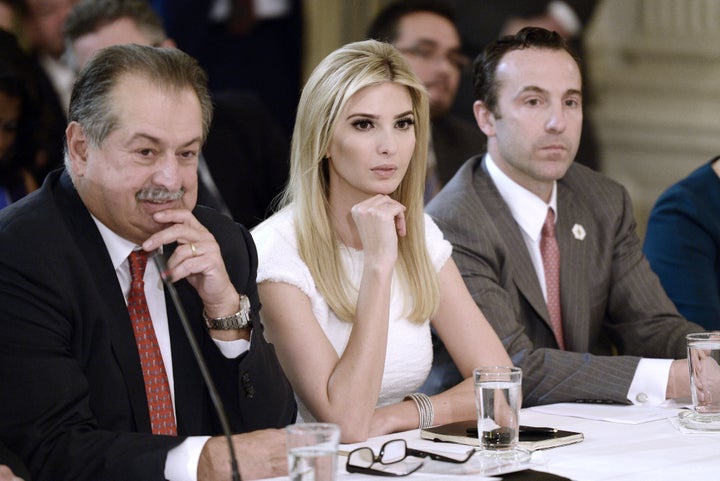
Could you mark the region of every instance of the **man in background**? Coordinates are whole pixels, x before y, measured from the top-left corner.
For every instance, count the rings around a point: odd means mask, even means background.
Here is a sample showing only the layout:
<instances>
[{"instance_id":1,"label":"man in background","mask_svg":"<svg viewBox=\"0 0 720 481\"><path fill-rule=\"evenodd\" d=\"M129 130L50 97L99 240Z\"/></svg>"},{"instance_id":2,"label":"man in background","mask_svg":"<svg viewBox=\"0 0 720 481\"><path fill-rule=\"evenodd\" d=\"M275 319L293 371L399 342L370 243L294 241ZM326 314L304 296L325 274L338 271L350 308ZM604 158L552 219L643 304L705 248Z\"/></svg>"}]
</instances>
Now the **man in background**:
<instances>
[{"instance_id":1,"label":"man in background","mask_svg":"<svg viewBox=\"0 0 720 481\"><path fill-rule=\"evenodd\" d=\"M37 129L43 155L35 159L33 170L37 183L41 184L48 172L61 166L63 162L62 152L65 128L67 123L67 110L70 94L75 77L64 56L63 24L76 0L27 0L27 10L20 39L28 41L31 55L35 65L35 75L37 82L38 103L40 108L40 125Z\"/></svg>"},{"instance_id":2,"label":"man in background","mask_svg":"<svg viewBox=\"0 0 720 481\"><path fill-rule=\"evenodd\" d=\"M475 125L449 113L458 90L461 72L468 67L470 60L462 52L459 34L456 27L454 12L447 2L436 0L400 0L390 4L377 15L368 30L367 37L393 44L402 54L429 93L431 124L431 139L428 151L428 171L425 194L425 203L429 201L455 173L462 163L470 157L483 151L485 146L484 136Z\"/></svg>"}]
</instances>

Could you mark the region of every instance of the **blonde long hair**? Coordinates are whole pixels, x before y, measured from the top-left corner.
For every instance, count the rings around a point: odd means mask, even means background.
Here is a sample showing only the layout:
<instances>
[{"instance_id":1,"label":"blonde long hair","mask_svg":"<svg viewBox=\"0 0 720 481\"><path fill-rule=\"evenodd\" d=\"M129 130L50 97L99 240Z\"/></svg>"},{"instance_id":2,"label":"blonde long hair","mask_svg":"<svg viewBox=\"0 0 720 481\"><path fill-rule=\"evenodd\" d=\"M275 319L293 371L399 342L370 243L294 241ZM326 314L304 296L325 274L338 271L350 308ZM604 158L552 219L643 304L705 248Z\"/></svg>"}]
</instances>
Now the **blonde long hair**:
<instances>
[{"instance_id":1,"label":"blonde long hair","mask_svg":"<svg viewBox=\"0 0 720 481\"><path fill-rule=\"evenodd\" d=\"M319 291L338 318L350 322L354 320L357 300L357 288L351 285L341 261L339 239L330 221L328 160L323 158L334 132L338 117L351 97L360 90L369 86L389 82L405 86L412 100L416 141L413 155L406 174L397 189L391 196L406 207L407 236L399 238L398 272L400 281L409 289L411 306L404 306L409 319L420 324L436 312L440 300L437 276L428 254L425 239L423 201L429 129L429 110L426 91L396 49L389 44L371 40L349 44L329 54L314 70L304 88L299 102L292 143L290 181L281 201L281 206L292 206L300 256L307 265Z\"/></svg>"}]
</instances>

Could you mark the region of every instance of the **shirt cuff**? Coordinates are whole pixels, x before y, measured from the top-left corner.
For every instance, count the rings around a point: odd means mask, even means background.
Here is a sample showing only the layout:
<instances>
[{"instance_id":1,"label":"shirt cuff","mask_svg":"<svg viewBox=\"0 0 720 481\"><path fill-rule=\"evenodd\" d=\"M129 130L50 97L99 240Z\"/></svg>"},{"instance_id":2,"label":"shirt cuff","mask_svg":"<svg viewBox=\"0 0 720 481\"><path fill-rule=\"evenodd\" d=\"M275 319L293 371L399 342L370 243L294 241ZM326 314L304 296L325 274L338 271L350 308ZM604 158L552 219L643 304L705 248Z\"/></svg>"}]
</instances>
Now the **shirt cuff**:
<instances>
[{"instance_id":1,"label":"shirt cuff","mask_svg":"<svg viewBox=\"0 0 720 481\"><path fill-rule=\"evenodd\" d=\"M665 401L666 394L672 360L668 359L656 359L642 358L639 363L628 391L627 398L632 404L642 406L657 406Z\"/></svg>"},{"instance_id":2,"label":"shirt cuff","mask_svg":"<svg viewBox=\"0 0 720 481\"><path fill-rule=\"evenodd\" d=\"M205 444L210 438L210 436L194 436L188 438L179 445L169 450L167 454L164 473L165 477L168 481L197 481L197 472L200 455Z\"/></svg>"},{"instance_id":3,"label":"shirt cuff","mask_svg":"<svg viewBox=\"0 0 720 481\"><path fill-rule=\"evenodd\" d=\"M229 359L234 359L249 350L251 344L249 340L241 339L236 340L232 341L225 341L212 338L216 345L224 356Z\"/></svg>"}]
</instances>

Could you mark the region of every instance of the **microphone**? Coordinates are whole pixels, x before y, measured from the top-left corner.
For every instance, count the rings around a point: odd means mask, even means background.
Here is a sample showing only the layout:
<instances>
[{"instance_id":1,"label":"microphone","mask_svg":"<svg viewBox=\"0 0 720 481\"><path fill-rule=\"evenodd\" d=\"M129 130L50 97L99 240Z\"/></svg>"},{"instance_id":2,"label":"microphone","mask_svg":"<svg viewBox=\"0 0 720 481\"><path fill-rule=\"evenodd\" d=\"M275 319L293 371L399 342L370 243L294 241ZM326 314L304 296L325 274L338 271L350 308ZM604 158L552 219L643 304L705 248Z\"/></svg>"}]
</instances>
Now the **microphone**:
<instances>
[{"instance_id":1,"label":"microphone","mask_svg":"<svg viewBox=\"0 0 720 481\"><path fill-rule=\"evenodd\" d=\"M201 372L212 401L218 415L224 435L227 440L231 463L232 481L241 481L241 477L239 471L231 435L228 419L221 399L213 381L206 363L203 357L176 289L169 274L165 257L158 249L153 256L154 261L162 279L164 286L169 292L182 324L196 360Z\"/></svg>"}]
</instances>

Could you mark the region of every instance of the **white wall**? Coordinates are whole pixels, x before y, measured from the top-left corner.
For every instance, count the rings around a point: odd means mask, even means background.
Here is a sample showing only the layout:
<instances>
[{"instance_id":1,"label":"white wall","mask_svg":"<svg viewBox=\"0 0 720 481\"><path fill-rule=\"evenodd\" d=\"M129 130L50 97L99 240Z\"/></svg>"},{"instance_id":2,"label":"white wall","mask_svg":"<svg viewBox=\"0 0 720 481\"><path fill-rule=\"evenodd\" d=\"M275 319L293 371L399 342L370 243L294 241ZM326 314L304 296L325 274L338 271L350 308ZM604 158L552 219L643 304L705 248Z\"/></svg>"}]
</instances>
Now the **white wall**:
<instances>
[{"instance_id":1,"label":"white wall","mask_svg":"<svg viewBox=\"0 0 720 481\"><path fill-rule=\"evenodd\" d=\"M655 200L663 190L720 152L720 0L604 0L596 13L587 35L587 59L595 101L590 111L597 125L602 154L602 171L628 187L634 203L640 235L644 234L648 214Z\"/></svg>"}]
</instances>

